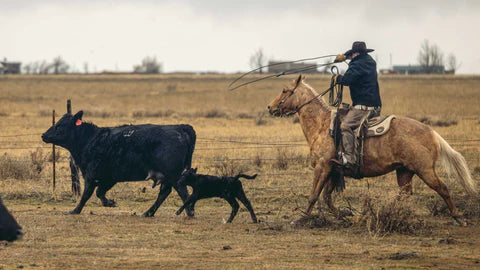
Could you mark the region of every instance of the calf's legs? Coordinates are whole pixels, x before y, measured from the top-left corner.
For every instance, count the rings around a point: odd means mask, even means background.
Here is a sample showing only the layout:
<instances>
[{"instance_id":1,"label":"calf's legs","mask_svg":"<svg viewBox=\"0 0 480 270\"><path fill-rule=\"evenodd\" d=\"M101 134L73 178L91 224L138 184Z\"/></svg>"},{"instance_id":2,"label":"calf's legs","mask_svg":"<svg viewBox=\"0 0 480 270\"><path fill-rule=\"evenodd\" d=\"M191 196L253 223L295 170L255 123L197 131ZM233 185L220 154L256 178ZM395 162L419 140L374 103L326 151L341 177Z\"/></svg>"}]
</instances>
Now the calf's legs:
<instances>
[{"instance_id":1,"label":"calf's legs","mask_svg":"<svg viewBox=\"0 0 480 270\"><path fill-rule=\"evenodd\" d=\"M176 211L176 215L180 215L183 210L187 207L191 208L193 213L194 207L193 209L194 205L198 199L198 194L194 191L185 201L183 205Z\"/></svg>"},{"instance_id":2,"label":"calf's legs","mask_svg":"<svg viewBox=\"0 0 480 270\"><path fill-rule=\"evenodd\" d=\"M183 185L178 185L174 186L175 189L182 200L183 201L186 208L187 215L191 217L194 216L194 209L192 204L187 204L186 202L189 197L187 187ZM183 212L183 209L182 210Z\"/></svg>"}]
</instances>

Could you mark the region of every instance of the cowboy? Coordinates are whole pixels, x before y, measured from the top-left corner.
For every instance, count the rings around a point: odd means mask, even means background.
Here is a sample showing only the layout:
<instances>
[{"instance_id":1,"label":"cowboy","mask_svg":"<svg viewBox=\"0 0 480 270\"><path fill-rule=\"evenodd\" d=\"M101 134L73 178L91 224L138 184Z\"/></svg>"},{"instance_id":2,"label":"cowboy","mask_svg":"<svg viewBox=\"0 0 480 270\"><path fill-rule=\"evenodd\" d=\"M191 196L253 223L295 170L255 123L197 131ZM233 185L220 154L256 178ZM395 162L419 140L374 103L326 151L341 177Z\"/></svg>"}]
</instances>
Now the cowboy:
<instances>
[{"instance_id":1,"label":"cowboy","mask_svg":"<svg viewBox=\"0 0 480 270\"><path fill-rule=\"evenodd\" d=\"M342 143L343 151L338 160L332 160L335 164L343 166L348 170L356 171L358 162L355 152L355 139L354 130L358 128L366 118L380 115L381 105L377 75L376 62L368 53L375 51L372 49L367 49L365 42L361 41L356 41L352 44L352 48L343 54L337 55L335 62L341 62L350 59L349 67L344 75L337 75L335 78L335 84L340 84L345 86L349 86L352 101L352 105L341 124L340 128L342 133Z\"/></svg>"}]
</instances>

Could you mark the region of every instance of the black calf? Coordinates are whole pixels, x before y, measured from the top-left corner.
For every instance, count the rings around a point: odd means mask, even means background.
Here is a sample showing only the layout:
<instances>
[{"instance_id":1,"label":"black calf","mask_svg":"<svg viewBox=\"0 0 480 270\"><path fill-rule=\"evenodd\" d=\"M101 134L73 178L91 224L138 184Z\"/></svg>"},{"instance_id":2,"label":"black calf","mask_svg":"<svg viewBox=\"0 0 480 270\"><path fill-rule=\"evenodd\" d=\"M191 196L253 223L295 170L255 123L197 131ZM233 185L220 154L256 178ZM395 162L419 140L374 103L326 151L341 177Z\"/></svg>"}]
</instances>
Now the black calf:
<instances>
[{"instance_id":1,"label":"black calf","mask_svg":"<svg viewBox=\"0 0 480 270\"><path fill-rule=\"evenodd\" d=\"M257 219L252 207L244 192L241 181L238 179L241 177L248 179L252 179L256 178L257 174L251 176L240 174L234 177L219 177L206 175L196 174L197 169L188 169L183 173L179 183L183 183L192 187L194 192L188 197L183 206L180 207L176 213L178 216L186 207L190 207L193 211L197 200L206 198L219 197L224 199L232 206L232 212L227 222L231 223L238 211L239 205L235 198L240 200L250 212L253 222L256 223Z\"/></svg>"}]
</instances>

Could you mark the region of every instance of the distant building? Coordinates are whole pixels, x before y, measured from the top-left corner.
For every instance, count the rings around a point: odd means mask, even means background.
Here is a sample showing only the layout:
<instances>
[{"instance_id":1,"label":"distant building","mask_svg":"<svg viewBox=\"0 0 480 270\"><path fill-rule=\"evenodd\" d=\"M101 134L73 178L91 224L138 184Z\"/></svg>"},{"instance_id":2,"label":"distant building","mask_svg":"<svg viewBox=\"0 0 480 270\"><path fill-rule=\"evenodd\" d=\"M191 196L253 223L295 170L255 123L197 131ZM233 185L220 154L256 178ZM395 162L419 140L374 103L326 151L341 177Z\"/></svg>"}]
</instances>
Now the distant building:
<instances>
[{"instance_id":1,"label":"distant building","mask_svg":"<svg viewBox=\"0 0 480 270\"><path fill-rule=\"evenodd\" d=\"M21 72L21 63L19 62L8 62L6 58L2 61L0 61L0 74L20 74Z\"/></svg>"},{"instance_id":2,"label":"distant building","mask_svg":"<svg viewBox=\"0 0 480 270\"><path fill-rule=\"evenodd\" d=\"M398 66L393 66L393 71L394 71L399 74L428 74L424 68L424 67L416 65L400 65ZM433 66L432 68L432 72L429 73L431 74L443 74L445 73L445 69L443 65L441 66Z\"/></svg>"},{"instance_id":3,"label":"distant building","mask_svg":"<svg viewBox=\"0 0 480 270\"><path fill-rule=\"evenodd\" d=\"M292 63L287 63L280 61L269 61L268 64L268 73L280 73L288 70L292 70L301 71L301 73L318 73L317 66L318 65L314 62L310 62Z\"/></svg>"},{"instance_id":4,"label":"distant building","mask_svg":"<svg viewBox=\"0 0 480 270\"><path fill-rule=\"evenodd\" d=\"M380 74L397 74L398 72L392 69L380 69L379 72L380 70Z\"/></svg>"}]
</instances>

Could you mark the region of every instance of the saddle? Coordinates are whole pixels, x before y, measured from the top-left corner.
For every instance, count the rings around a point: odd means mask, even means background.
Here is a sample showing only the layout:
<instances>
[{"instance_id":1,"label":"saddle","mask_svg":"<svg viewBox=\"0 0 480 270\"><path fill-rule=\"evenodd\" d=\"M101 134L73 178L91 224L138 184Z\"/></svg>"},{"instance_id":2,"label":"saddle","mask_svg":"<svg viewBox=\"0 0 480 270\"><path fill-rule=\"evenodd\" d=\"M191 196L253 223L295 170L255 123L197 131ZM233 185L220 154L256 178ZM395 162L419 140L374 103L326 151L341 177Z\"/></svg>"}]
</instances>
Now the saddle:
<instances>
[{"instance_id":1,"label":"saddle","mask_svg":"<svg viewBox=\"0 0 480 270\"><path fill-rule=\"evenodd\" d=\"M354 132L358 138L361 130L366 128L365 137L371 137L384 135L388 132L390 128L391 122L397 116L393 115L383 115L374 117L369 118L367 117L362 120L362 124ZM340 112L339 117L339 122L341 123L348 112L348 109L340 108L337 110L332 110L331 113L330 134L333 134L336 117L338 112Z\"/></svg>"},{"instance_id":2,"label":"saddle","mask_svg":"<svg viewBox=\"0 0 480 270\"><path fill-rule=\"evenodd\" d=\"M385 134L390 130L391 121L397 116L393 115L378 116L369 118L368 114L361 121L361 125L354 132L354 152L357 162L355 172L348 172L349 176L358 179L364 178L359 169L363 166L363 150L364 140L369 137L380 136ZM338 155L341 145L341 134L340 125L349 110L350 106L349 104L342 103L338 110L332 110L331 114L330 135L334 138L337 155ZM337 160L341 157L337 156Z\"/></svg>"}]
</instances>

